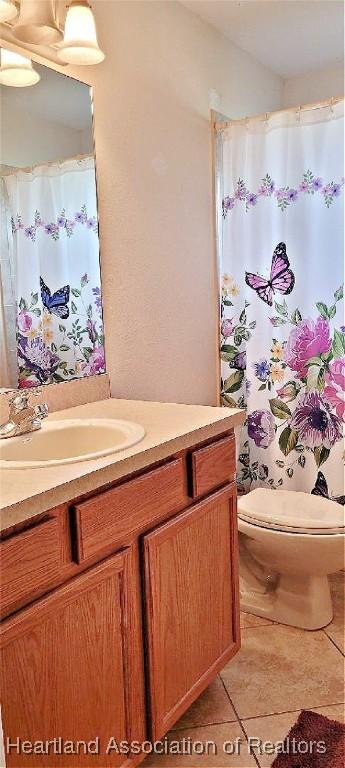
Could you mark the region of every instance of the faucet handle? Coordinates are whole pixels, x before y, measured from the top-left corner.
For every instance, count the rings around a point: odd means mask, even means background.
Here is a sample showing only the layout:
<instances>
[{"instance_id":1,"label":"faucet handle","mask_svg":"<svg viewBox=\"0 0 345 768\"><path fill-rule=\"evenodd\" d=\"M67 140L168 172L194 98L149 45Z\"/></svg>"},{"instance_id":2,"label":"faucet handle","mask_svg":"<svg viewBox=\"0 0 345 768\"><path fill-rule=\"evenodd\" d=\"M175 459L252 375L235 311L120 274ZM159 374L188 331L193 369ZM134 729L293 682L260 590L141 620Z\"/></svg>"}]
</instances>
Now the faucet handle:
<instances>
[{"instance_id":1,"label":"faucet handle","mask_svg":"<svg viewBox=\"0 0 345 768\"><path fill-rule=\"evenodd\" d=\"M17 393L11 397L9 403L10 401L10 405L15 411L22 410L28 406L28 402L29 396L24 394Z\"/></svg>"}]
</instances>

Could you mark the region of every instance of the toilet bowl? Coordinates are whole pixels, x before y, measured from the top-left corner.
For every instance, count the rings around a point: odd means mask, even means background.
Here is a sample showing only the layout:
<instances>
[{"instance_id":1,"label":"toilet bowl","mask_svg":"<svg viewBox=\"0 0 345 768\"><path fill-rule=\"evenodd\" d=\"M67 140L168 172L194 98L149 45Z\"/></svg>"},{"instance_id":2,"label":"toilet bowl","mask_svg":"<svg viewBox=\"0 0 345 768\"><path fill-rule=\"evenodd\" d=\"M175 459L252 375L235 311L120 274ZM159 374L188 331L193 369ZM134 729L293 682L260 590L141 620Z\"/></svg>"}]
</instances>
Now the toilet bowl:
<instances>
[{"instance_id":1,"label":"toilet bowl","mask_svg":"<svg viewBox=\"0 0 345 768\"><path fill-rule=\"evenodd\" d=\"M327 625L332 620L333 614L328 575L344 568L344 554L345 534L344 508L335 502L321 497L302 492L273 490L258 488L238 499L241 610L285 624L310 630L315 630Z\"/></svg>"}]
</instances>

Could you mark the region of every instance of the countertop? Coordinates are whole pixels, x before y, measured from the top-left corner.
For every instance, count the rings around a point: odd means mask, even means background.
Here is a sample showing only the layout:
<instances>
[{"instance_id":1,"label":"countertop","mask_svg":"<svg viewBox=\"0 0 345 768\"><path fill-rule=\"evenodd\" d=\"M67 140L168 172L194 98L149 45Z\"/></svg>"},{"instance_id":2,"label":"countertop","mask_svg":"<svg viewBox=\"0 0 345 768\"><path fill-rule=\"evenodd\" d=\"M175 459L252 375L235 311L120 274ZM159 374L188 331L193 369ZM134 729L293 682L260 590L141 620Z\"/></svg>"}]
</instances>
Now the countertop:
<instances>
[{"instance_id":1,"label":"countertop","mask_svg":"<svg viewBox=\"0 0 345 768\"><path fill-rule=\"evenodd\" d=\"M133 472L144 468L181 450L243 423L245 417L244 410L206 406L110 399L78 406L49 415L48 420L83 418L118 418L137 422L145 428L146 436L134 446L101 458L70 464L43 468L12 470L0 470L0 521L2 530L49 510L76 497L93 491Z\"/></svg>"}]
</instances>

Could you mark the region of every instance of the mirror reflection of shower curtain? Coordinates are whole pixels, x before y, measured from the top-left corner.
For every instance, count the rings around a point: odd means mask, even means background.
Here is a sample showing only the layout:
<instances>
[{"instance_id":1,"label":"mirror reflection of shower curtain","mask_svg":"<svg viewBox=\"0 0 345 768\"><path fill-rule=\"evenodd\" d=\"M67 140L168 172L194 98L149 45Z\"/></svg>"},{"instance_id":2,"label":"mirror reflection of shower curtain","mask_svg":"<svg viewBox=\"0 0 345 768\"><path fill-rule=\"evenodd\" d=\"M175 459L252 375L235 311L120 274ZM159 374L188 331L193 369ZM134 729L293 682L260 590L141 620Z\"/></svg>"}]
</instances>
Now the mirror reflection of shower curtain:
<instances>
[{"instance_id":1,"label":"mirror reflection of shower curtain","mask_svg":"<svg viewBox=\"0 0 345 768\"><path fill-rule=\"evenodd\" d=\"M8 196L11 215L11 232L16 264L17 354L20 387L32 386L43 383L58 382L103 372L105 368L102 314L96 193L94 159L88 156L83 158L73 158L60 163L37 166L29 170L19 170L3 178Z\"/></svg>"},{"instance_id":2,"label":"mirror reflection of shower curtain","mask_svg":"<svg viewBox=\"0 0 345 768\"><path fill-rule=\"evenodd\" d=\"M217 163L217 219L221 304L220 354L221 358L221 398L224 406L239 405L247 409L247 422L242 430L238 460L238 482L241 492L259 486L306 491L338 496L343 493L342 463L343 451L342 426L345 416L344 386L345 382L345 337L343 295L344 270L343 195L344 100L310 109L290 110L255 119L218 124L216 131Z\"/></svg>"},{"instance_id":3,"label":"mirror reflection of shower curtain","mask_svg":"<svg viewBox=\"0 0 345 768\"><path fill-rule=\"evenodd\" d=\"M18 376L17 367L16 338L16 295L13 250L13 241L10 223L9 201L4 181L0 177L0 388L16 388Z\"/></svg>"}]
</instances>

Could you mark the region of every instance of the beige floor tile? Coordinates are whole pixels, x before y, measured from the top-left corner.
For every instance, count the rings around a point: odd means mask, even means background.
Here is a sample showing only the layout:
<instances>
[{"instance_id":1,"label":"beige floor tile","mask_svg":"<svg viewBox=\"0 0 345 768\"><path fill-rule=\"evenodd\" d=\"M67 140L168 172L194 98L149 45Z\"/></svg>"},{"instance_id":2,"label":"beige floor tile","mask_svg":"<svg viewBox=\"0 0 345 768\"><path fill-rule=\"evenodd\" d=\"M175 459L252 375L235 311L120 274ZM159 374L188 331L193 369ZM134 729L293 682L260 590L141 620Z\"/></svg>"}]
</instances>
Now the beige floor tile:
<instances>
[{"instance_id":1,"label":"beige floor tile","mask_svg":"<svg viewBox=\"0 0 345 768\"><path fill-rule=\"evenodd\" d=\"M198 742L208 743L208 754L178 755L150 756L144 761L143 766L149 768L251 768L256 766L255 760L249 752L247 742L239 723L230 723L171 732L168 734L169 742L184 739L191 739L196 746ZM236 752L236 739L238 739L237 750L238 754L227 754L223 744L230 743ZM216 744L216 755L213 751L213 744Z\"/></svg>"},{"instance_id":2,"label":"beige floor tile","mask_svg":"<svg viewBox=\"0 0 345 768\"><path fill-rule=\"evenodd\" d=\"M271 620L261 617L256 616L253 614L242 612L240 614L240 624L241 628L248 628L258 626L263 626L270 625L273 623Z\"/></svg>"},{"instance_id":3,"label":"beige floor tile","mask_svg":"<svg viewBox=\"0 0 345 768\"><path fill-rule=\"evenodd\" d=\"M235 658L223 669L221 675L240 719L328 705L343 701L344 670L343 657L322 631L310 632L280 625L274 625L242 630L242 648Z\"/></svg>"},{"instance_id":4,"label":"beige floor tile","mask_svg":"<svg viewBox=\"0 0 345 768\"><path fill-rule=\"evenodd\" d=\"M343 653L345 653L344 617L345 606L344 601L344 596L345 576L344 572L340 572L330 577L330 583L332 595L334 617L333 615L333 620L329 626L324 628L326 633Z\"/></svg>"},{"instance_id":5,"label":"beige floor tile","mask_svg":"<svg viewBox=\"0 0 345 768\"><path fill-rule=\"evenodd\" d=\"M242 721L247 736L254 750L260 764L261 768L270 768L276 754L267 754L277 742L283 741L297 720L300 713L301 712L297 711L284 714L274 715ZM340 722L344 721L344 705L338 705L313 709L313 711L317 712L330 719L334 719ZM254 740L258 740L259 744L256 746Z\"/></svg>"},{"instance_id":6,"label":"beige floor tile","mask_svg":"<svg viewBox=\"0 0 345 768\"><path fill-rule=\"evenodd\" d=\"M191 706L175 725L174 730L212 724L235 721L237 720L236 715L230 703L229 699L222 682L218 676Z\"/></svg>"}]
</instances>

